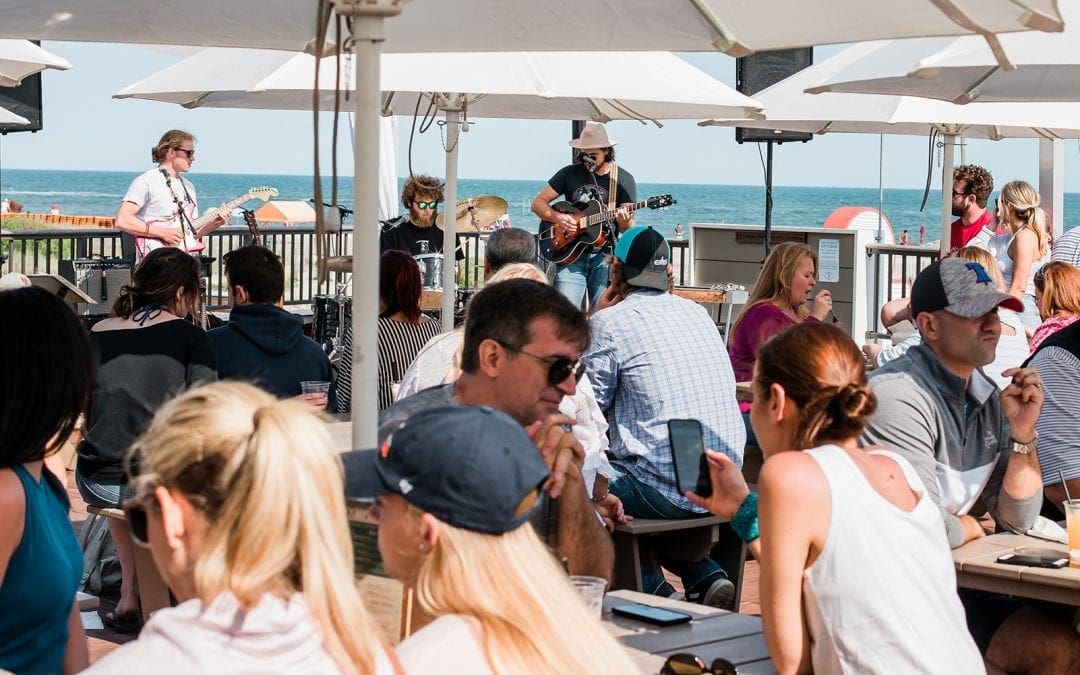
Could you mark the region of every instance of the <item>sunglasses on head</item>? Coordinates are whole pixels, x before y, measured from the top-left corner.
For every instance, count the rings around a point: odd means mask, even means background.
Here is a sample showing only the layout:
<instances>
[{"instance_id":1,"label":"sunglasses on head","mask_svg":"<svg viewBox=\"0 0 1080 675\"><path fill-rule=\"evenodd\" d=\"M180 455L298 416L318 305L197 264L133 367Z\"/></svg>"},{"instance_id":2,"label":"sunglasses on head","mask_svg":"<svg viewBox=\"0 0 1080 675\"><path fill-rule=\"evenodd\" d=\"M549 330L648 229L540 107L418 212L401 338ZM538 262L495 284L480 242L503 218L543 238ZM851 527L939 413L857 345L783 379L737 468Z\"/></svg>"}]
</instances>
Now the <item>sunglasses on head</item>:
<instances>
[{"instance_id":1,"label":"sunglasses on head","mask_svg":"<svg viewBox=\"0 0 1080 675\"><path fill-rule=\"evenodd\" d=\"M148 522L147 505L152 496L145 493L125 500L122 507L126 518L130 534L135 544L144 547L149 547L148 534Z\"/></svg>"},{"instance_id":2,"label":"sunglasses on head","mask_svg":"<svg viewBox=\"0 0 1080 675\"><path fill-rule=\"evenodd\" d=\"M684 653L670 655L659 673L663 675L737 675L738 671L734 664L723 658L714 659L711 666L707 667L702 659L694 654Z\"/></svg>"},{"instance_id":3,"label":"sunglasses on head","mask_svg":"<svg viewBox=\"0 0 1080 675\"><path fill-rule=\"evenodd\" d=\"M1033 276L1033 281L1041 285L1045 279L1045 266L1040 266L1036 271Z\"/></svg>"},{"instance_id":4,"label":"sunglasses on head","mask_svg":"<svg viewBox=\"0 0 1080 675\"><path fill-rule=\"evenodd\" d=\"M419 210L435 209L439 203L437 199L432 201L414 201L414 203Z\"/></svg>"},{"instance_id":5,"label":"sunglasses on head","mask_svg":"<svg viewBox=\"0 0 1080 675\"><path fill-rule=\"evenodd\" d=\"M526 355L548 367L547 378L550 385L557 386L573 375L576 384L580 380L585 368L580 359L574 360L564 357L544 357L536 355L522 349L517 349L500 342L499 344L509 351Z\"/></svg>"}]
</instances>

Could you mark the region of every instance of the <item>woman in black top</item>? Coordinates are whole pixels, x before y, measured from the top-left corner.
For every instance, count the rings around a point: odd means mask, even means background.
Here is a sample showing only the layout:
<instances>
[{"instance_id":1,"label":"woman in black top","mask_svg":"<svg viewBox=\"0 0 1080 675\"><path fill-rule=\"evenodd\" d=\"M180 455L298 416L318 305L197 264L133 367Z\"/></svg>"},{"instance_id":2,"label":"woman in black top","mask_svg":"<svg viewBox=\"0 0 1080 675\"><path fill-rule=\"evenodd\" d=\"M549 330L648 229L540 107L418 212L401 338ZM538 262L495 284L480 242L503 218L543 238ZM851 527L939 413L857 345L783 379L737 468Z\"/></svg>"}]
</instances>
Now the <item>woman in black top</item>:
<instances>
[{"instance_id":1,"label":"woman in black top","mask_svg":"<svg viewBox=\"0 0 1080 675\"><path fill-rule=\"evenodd\" d=\"M112 317L93 325L90 335L98 377L80 449L75 478L82 498L93 507L118 507L131 493L127 482L138 470L137 466L129 466L130 476L122 463L129 447L148 425L160 405L194 383L216 380L216 364L212 346L204 331L182 318L195 307L199 285L199 266L195 258L178 248L162 248L147 255L135 270L130 285L124 286L112 309ZM139 610L136 589L133 545L125 521L109 518L110 532L114 540L122 572L121 594L115 612L106 616L106 623L119 632L133 632L139 628Z\"/></svg>"}]
</instances>

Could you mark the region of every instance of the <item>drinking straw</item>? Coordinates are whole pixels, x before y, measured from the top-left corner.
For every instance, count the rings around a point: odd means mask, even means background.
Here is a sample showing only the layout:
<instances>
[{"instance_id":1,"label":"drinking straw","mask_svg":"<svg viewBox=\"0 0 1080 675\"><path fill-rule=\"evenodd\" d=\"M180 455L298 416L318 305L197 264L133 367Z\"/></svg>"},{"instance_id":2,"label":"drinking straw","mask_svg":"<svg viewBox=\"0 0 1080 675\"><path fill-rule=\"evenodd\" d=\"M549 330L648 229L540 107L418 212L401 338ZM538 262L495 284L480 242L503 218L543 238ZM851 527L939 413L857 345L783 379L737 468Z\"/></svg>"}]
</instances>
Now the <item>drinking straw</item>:
<instances>
[{"instance_id":1,"label":"drinking straw","mask_svg":"<svg viewBox=\"0 0 1080 675\"><path fill-rule=\"evenodd\" d=\"M1066 496L1067 500L1072 501L1071 497L1068 490L1067 483L1064 478L1063 471L1059 468L1058 472L1061 479L1062 483Z\"/></svg>"}]
</instances>

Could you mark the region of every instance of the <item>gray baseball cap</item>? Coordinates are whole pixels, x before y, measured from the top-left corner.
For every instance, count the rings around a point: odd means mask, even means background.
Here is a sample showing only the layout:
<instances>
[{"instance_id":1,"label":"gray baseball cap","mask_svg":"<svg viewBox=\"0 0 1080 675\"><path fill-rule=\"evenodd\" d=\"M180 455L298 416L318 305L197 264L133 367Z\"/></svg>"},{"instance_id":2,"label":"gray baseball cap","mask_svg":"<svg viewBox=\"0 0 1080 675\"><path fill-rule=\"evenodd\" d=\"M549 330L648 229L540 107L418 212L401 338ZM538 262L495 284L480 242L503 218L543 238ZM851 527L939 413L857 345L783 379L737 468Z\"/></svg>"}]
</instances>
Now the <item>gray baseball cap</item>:
<instances>
[{"instance_id":1,"label":"gray baseball cap","mask_svg":"<svg viewBox=\"0 0 1080 675\"><path fill-rule=\"evenodd\" d=\"M911 292L911 315L916 318L920 313L942 310L961 317L972 319L980 317L999 306L1019 312L1024 308L1018 298L998 290L989 274L981 264L960 258L947 258L934 263L920 272L914 282Z\"/></svg>"}]
</instances>

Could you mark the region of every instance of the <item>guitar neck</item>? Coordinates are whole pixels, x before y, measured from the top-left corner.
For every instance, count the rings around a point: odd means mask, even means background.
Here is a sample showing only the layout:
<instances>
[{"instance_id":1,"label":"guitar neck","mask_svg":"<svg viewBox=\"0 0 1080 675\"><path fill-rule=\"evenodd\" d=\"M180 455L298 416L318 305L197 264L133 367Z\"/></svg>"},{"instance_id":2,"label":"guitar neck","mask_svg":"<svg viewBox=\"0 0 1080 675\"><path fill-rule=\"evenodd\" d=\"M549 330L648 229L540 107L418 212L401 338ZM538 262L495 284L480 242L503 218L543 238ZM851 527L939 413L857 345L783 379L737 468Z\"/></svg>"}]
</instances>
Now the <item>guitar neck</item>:
<instances>
[{"instance_id":1,"label":"guitar neck","mask_svg":"<svg viewBox=\"0 0 1080 675\"><path fill-rule=\"evenodd\" d=\"M594 214L586 217L584 221L584 226L587 227L603 222L612 220L615 216L615 210L609 210ZM623 208L632 213L642 208L646 207L648 200L643 200L627 205L621 205L617 208Z\"/></svg>"},{"instance_id":2,"label":"guitar neck","mask_svg":"<svg viewBox=\"0 0 1080 675\"><path fill-rule=\"evenodd\" d=\"M223 209L226 213L220 215L226 215L239 205L251 199L250 193L246 193L226 203L219 207L215 207L208 210L201 215L192 222L192 227L196 232L203 226L209 223L217 218Z\"/></svg>"}]
</instances>

